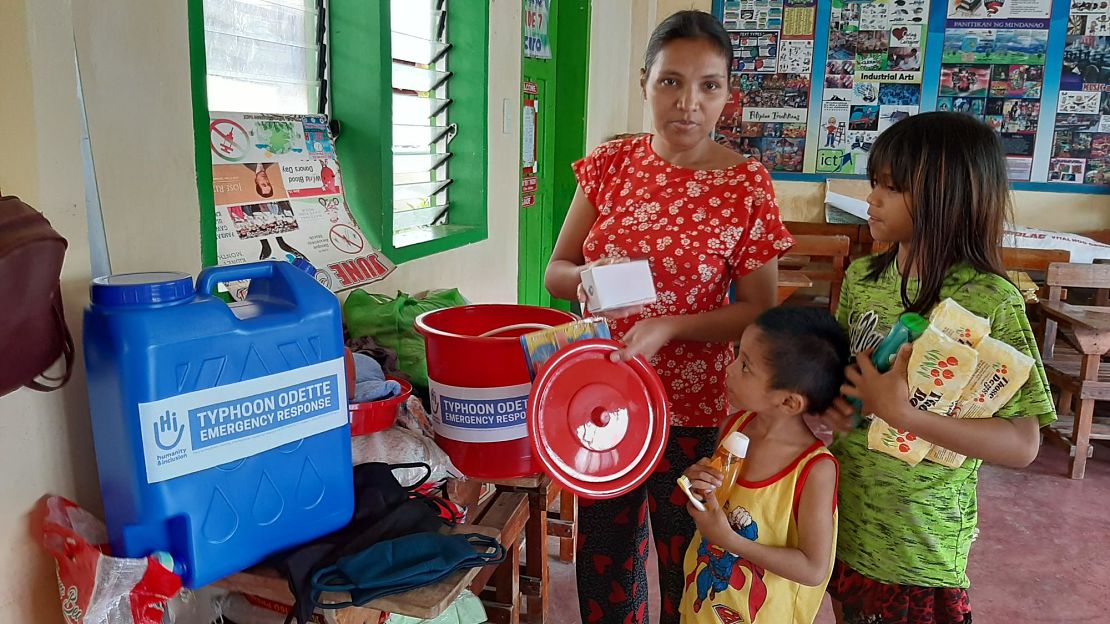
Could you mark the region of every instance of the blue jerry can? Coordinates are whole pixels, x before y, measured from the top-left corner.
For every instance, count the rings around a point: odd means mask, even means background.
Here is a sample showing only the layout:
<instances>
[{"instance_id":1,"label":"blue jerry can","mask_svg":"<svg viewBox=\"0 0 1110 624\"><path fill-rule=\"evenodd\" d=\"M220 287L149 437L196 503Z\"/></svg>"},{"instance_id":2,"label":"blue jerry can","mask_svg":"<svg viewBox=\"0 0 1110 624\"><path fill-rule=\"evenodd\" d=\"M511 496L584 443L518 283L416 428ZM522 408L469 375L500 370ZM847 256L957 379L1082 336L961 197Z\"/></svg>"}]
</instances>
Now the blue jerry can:
<instances>
[{"instance_id":1,"label":"blue jerry can","mask_svg":"<svg viewBox=\"0 0 1110 624\"><path fill-rule=\"evenodd\" d=\"M189 276L181 273L142 273L115 275L93 280L84 328L85 358L96 455L112 553L128 557L143 557L155 551L170 552L187 588L200 587L261 562L266 556L344 527L353 515L353 485L340 305L334 295L301 270L281 261L208 268L199 275L195 290ZM250 278L250 289L245 301L228 304L213 294L218 283Z\"/></svg>"}]
</instances>

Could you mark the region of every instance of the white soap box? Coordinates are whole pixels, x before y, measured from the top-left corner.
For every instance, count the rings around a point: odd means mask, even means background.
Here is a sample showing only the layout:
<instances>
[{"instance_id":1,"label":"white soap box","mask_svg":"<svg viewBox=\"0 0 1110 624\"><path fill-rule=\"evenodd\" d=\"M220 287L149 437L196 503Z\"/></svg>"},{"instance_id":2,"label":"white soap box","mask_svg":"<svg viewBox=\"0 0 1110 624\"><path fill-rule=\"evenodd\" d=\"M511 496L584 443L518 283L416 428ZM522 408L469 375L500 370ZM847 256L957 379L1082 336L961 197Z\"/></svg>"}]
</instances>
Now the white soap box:
<instances>
[{"instance_id":1,"label":"white soap box","mask_svg":"<svg viewBox=\"0 0 1110 624\"><path fill-rule=\"evenodd\" d=\"M652 303L656 301L656 292L649 262L645 259L619 263L594 266L582 272L581 282L587 297L587 306L590 311L596 313Z\"/></svg>"}]
</instances>

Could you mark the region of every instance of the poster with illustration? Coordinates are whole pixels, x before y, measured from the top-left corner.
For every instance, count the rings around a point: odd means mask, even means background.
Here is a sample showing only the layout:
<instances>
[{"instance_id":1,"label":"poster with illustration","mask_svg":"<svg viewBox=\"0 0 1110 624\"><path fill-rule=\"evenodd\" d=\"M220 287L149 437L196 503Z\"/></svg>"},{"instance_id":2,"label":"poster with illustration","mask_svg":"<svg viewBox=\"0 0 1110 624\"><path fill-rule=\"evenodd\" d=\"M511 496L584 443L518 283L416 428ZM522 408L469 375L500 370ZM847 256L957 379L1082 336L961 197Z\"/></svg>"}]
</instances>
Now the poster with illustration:
<instances>
[{"instance_id":1,"label":"poster with illustration","mask_svg":"<svg viewBox=\"0 0 1110 624\"><path fill-rule=\"evenodd\" d=\"M719 142L741 153L759 160L775 171L802 172L811 89L812 65L817 1L813 0L724 0L722 21L729 34L734 53L729 100L716 127L716 137Z\"/></svg>"},{"instance_id":2,"label":"poster with illustration","mask_svg":"<svg viewBox=\"0 0 1110 624\"><path fill-rule=\"evenodd\" d=\"M1110 19L1110 8L1101 2L1087 2L1075 1L1072 5L1065 46L1056 116L1056 125L1049 171L1049 181L1110 185L1110 161L1106 149L1110 141L1110 33L1095 35L1090 32L1102 32L1102 26L1091 27ZM1076 175L1081 168L1082 177Z\"/></svg>"},{"instance_id":3,"label":"poster with illustration","mask_svg":"<svg viewBox=\"0 0 1110 624\"><path fill-rule=\"evenodd\" d=\"M213 112L210 117L210 135L215 213L217 261L221 266L270 259L292 262L301 257L317 268L316 280L336 292L382 279L394 268L387 258L369 244L352 217L344 200L342 179L326 117L313 115L279 115ZM235 299L246 296L246 282L226 285Z\"/></svg>"},{"instance_id":4,"label":"poster with illustration","mask_svg":"<svg viewBox=\"0 0 1110 624\"><path fill-rule=\"evenodd\" d=\"M827 60L824 69L823 111L821 136L825 138L819 153L815 171L864 174L866 165L866 153L878 132L900 119L919 112L929 6L928 0L831 0L830 25ZM840 122L846 114L847 131L829 140L830 118Z\"/></svg>"},{"instance_id":5,"label":"poster with illustration","mask_svg":"<svg viewBox=\"0 0 1110 624\"><path fill-rule=\"evenodd\" d=\"M1007 156L1010 180L1029 181L1032 175L1032 159L1036 143L1049 39L1051 0L950 0L942 52L942 67L937 108L967 114L984 121L999 133Z\"/></svg>"},{"instance_id":6,"label":"poster with illustration","mask_svg":"<svg viewBox=\"0 0 1110 624\"><path fill-rule=\"evenodd\" d=\"M1049 19L1051 12L1052 0L948 0L948 19L1016 19L1020 18L1039 19Z\"/></svg>"}]
</instances>

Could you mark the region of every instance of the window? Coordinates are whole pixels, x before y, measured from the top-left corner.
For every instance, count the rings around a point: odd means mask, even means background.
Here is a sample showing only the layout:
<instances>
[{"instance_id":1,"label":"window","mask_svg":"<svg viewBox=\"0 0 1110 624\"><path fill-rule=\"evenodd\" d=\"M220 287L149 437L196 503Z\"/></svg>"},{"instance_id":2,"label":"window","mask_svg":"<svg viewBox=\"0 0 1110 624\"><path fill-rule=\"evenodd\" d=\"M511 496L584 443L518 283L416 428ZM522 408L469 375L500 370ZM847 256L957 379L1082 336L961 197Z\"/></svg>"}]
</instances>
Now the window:
<instances>
[{"instance_id":1,"label":"window","mask_svg":"<svg viewBox=\"0 0 1110 624\"><path fill-rule=\"evenodd\" d=\"M450 124L450 101L448 90L453 75L447 70L450 51L446 0L391 0L390 25L392 106L393 228L395 242L399 247L420 239L428 226L446 224L449 217L449 144L455 133L455 127Z\"/></svg>"},{"instance_id":2,"label":"window","mask_svg":"<svg viewBox=\"0 0 1110 624\"><path fill-rule=\"evenodd\" d=\"M205 55L206 59L208 110L297 114L320 112L322 101L323 44L319 39L324 33L318 27L320 16L316 0L203 0Z\"/></svg>"},{"instance_id":3,"label":"window","mask_svg":"<svg viewBox=\"0 0 1110 624\"><path fill-rule=\"evenodd\" d=\"M331 111L341 130L336 145L344 174L348 203L367 236L396 264L486 238L489 3L454 0L396 0L376 2L361 0L329 0Z\"/></svg>"},{"instance_id":4,"label":"window","mask_svg":"<svg viewBox=\"0 0 1110 624\"><path fill-rule=\"evenodd\" d=\"M337 130L336 149L342 167L346 202L364 234L396 264L486 239L489 2L478 1L442 0L189 0L190 49L194 70L191 77L198 180L202 204L202 258L206 265L216 261L210 186L209 110L297 114L327 112Z\"/></svg>"}]
</instances>

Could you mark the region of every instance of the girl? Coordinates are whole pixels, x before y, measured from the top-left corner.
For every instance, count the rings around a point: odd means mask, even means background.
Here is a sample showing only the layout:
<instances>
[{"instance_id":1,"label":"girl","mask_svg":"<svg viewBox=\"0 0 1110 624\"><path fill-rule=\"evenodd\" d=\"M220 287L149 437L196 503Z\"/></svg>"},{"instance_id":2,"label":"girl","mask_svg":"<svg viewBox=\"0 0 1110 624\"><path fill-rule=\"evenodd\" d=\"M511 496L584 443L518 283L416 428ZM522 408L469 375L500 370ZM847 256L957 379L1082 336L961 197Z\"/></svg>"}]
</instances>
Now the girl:
<instances>
[{"instance_id":1,"label":"girl","mask_svg":"<svg viewBox=\"0 0 1110 624\"><path fill-rule=\"evenodd\" d=\"M727 413L723 373L732 358L729 342L762 311L776 303L777 259L793 242L781 223L769 174L763 166L715 143L710 136L729 97L729 72L733 54L729 37L720 22L704 11L682 11L664 20L650 37L641 74L642 92L651 109L656 133L605 143L573 166L579 183L547 270L545 285L554 297L576 300L583 270L591 264L640 257L650 259L658 300L642 310L630 310L609 322L613 335L627 345L619 357L649 359L667 386L673 424L664 459L646 485L618 499L581 504L577 576L583 622L648 622L646 567L649 509L660 562L662 623L678 622L677 609L683 586L682 556L695 529L675 480L698 458L713 453L718 427ZM727 294L731 283L736 283L736 303L729 304Z\"/></svg>"},{"instance_id":2,"label":"girl","mask_svg":"<svg viewBox=\"0 0 1110 624\"><path fill-rule=\"evenodd\" d=\"M887 253L858 260L846 272L837 318L849 332L857 362L846 371L845 395L863 400L862 414L876 414L892 426L969 457L961 467L953 469L926 461L914 467L868 448L866 427L851 431L831 446L841 466L838 560L829 586L839 623L926 624L971 623L966 570L969 549L976 532L976 489L978 468L985 461L1016 468L1030 464L1039 452L1039 428L1056 420L1046 381L1020 292L1006 279L999 254L1004 221L1010 202L1005 159L997 135L982 123L966 115L939 112L916 115L893 125L875 141L867 167L873 190L869 196L869 228L875 240L893 243ZM1033 357L1038 363L1020 392L991 419L959 420L917 410L909 404L906 384L909 346L904 346L890 372L881 375L871 364L870 353L903 311L928 313L935 304L949 297L976 315L990 319L990 335ZM843 429L853 410L841 400L826 415Z\"/></svg>"}]
</instances>

